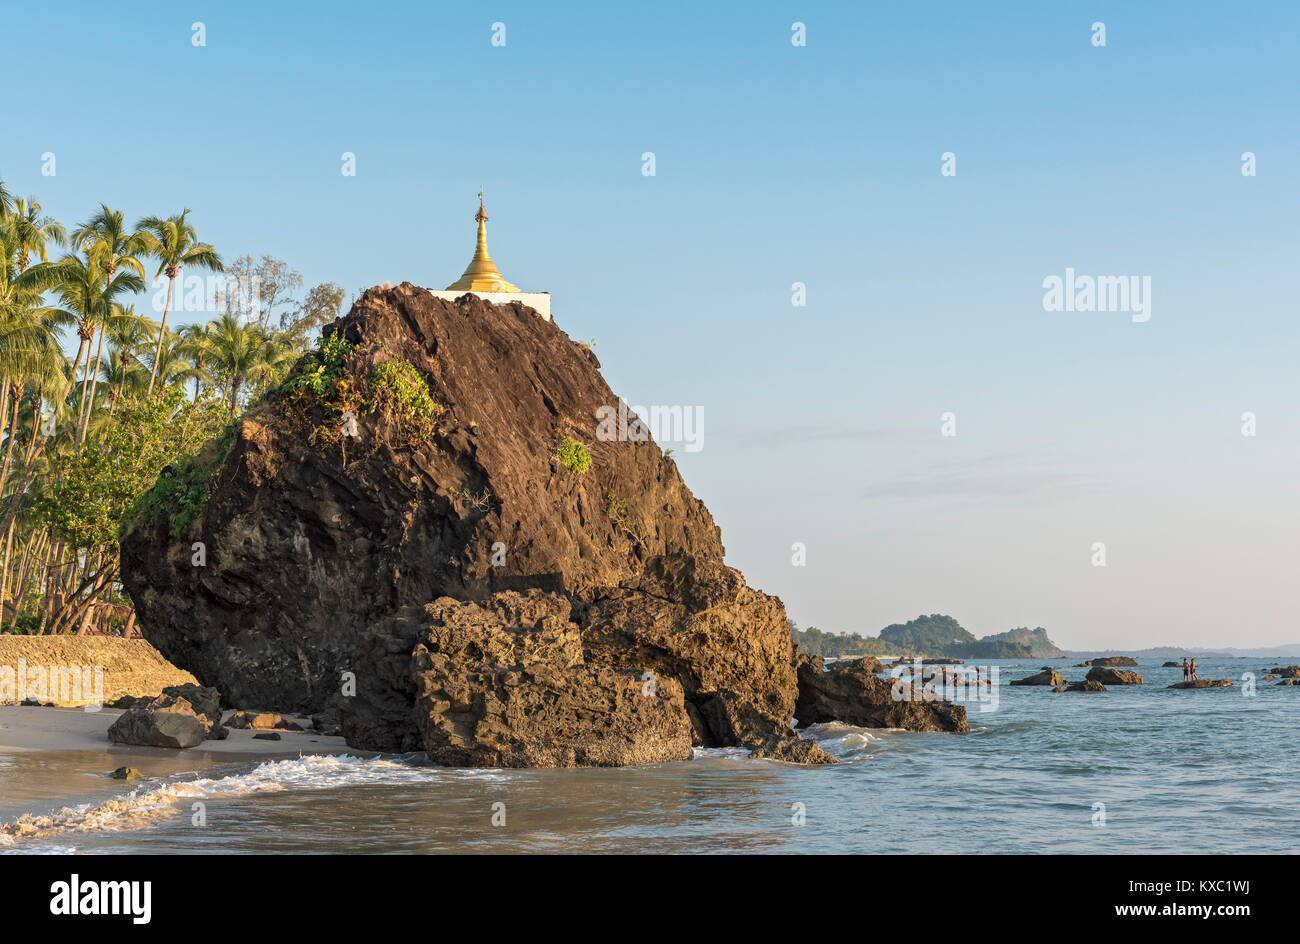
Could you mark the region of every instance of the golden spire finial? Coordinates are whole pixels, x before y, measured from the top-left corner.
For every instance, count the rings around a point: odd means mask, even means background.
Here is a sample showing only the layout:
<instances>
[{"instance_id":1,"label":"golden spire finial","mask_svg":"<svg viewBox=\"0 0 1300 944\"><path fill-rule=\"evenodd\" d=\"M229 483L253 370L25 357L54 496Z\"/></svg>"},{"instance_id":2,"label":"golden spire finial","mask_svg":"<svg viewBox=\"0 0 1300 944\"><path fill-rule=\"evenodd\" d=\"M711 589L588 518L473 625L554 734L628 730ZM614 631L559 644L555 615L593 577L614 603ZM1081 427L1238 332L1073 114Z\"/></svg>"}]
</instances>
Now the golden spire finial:
<instances>
[{"instance_id":1,"label":"golden spire finial","mask_svg":"<svg viewBox=\"0 0 1300 944\"><path fill-rule=\"evenodd\" d=\"M477 243L474 255L469 265L460 279L448 286L446 290L517 293L522 290L505 280L493 263L487 249L485 224L488 219L484 206L483 187L479 188L480 205L475 217L478 226Z\"/></svg>"}]
</instances>

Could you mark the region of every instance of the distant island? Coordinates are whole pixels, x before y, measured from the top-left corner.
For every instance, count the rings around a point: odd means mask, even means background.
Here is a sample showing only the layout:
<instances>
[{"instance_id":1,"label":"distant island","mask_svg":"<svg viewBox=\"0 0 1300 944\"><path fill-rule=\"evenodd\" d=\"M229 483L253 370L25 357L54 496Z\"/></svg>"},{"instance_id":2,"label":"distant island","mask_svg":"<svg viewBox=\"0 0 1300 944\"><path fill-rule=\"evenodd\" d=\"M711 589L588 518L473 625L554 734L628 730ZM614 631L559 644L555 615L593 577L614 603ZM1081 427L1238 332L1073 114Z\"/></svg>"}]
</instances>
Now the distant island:
<instances>
[{"instance_id":1,"label":"distant island","mask_svg":"<svg viewBox=\"0 0 1300 944\"><path fill-rule=\"evenodd\" d=\"M861 655L973 659L1058 658L1087 659L1122 656L1151 659L1175 659L1187 656L1198 658L1300 658L1300 644L1252 648L1177 646L1163 646L1134 650L1062 650L1049 638L1045 628L1018 628L978 638L951 616L931 613L902 624L893 624L881 630L878 636L866 636L856 633L827 632L815 627L800 630L794 620L786 620L793 638L802 653L830 658Z\"/></svg>"},{"instance_id":2,"label":"distant island","mask_svg":"<svg viewBox=\"0 0 1300 944\"><path fill-rule=\"evenodd\" d=\"M887 626L875 637L851 633L824 632L814 626L802 631L792 620L788 620L792 637L802 652L825 657L841 657L853 655L895 656L918 656L934 658L974 658L997 659L1031 658L1054 659L1069 656L1052 641L1044 628L1018 628L978 638L952 617L942 614L920 615L909 622Z\"/></svg>"}]
</instances>

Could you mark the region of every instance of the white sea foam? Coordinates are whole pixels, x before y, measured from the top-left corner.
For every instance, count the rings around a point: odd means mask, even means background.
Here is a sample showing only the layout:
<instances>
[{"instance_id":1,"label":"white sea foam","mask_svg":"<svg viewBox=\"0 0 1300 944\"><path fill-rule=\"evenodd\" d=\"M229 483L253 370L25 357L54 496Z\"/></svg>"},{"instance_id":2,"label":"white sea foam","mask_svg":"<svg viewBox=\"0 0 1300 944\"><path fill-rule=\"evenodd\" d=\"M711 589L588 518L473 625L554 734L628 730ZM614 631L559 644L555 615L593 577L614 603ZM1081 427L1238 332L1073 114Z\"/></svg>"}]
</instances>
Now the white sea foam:
<instances>
[{"instance_id":1,"label":"white sea foam","mask_svg":"<svg viewBox=\"0 0 1300 944\"><path fill-rule=\"evenodd\" d=\"M346 755L330 756L306 756L295 759L264 762L248 772L221 777L180 780L143 787L100 803L66 807L46 815L26 814L0 826L0 844L12 845L14 838L49 836L70 831L118 831L144 828L160 818L175 814L180 804L191 801L293 790L317 790L369 784L396 785L447 777L495 780L506 779L501 772L489 770L452 770L380 758L365 759Z\"/></svg>"}]
</instances>

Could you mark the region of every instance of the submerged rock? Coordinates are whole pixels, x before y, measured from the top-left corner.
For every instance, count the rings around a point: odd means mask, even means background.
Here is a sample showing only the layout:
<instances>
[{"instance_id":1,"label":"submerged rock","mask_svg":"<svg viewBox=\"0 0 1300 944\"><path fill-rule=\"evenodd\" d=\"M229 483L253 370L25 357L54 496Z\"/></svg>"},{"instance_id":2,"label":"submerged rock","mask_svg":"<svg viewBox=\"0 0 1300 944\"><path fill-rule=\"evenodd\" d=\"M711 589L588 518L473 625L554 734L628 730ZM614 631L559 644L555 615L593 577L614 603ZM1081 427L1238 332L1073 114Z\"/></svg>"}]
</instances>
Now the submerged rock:
<instances>
[{"instance_id":1,"label":"submerged rock","mask_svg":"<svg viewBox=\"0 0 1300 944\"><path fill-rule=\"evenodd\" d=\"M114 770L108 775L110 778L130 781L139 779L144 775L136 768L127 766L123 766Z\"/></svg>"},{"instance_id":2,"label":"submerged rock","mask_svg":"<svg viewBox=\"0 0 1300 944\"><path fill-rule=\"evenodd\" d=\"M1234 684L1231 679L1198 679L1175 683L1166 687L1170 689L1200 689L1218 687L1230 687Z\"/></svg>"},{"instance_id":3,"label":"submerged rock","mask_svg":"<svg viewBox=\"0 0 1300 944\"><path fill-rule=\"evenodd\" d=\"M321 354L304 357L283 387L252 408L226 440L210 443L200 458L206 504L192 523L162 502L145 501L122 537L122 575L147 639L231 703L330 717L353 746L378 750L427 750L445 763L546 765L642 763L688 756L692 745L739 746L823 763L824 755L788 730L800 690L782 601L747 586L742 575L726 565L719 528L633 414L620 425L619 401L602 378L594 354L519 302L497 306L470 295L449 302L406 284L365 292L347 316L328 328L333 359L327 371ZM896 715L946 731L965 727L964 710L883 705L863 686L864 715ZM192 541L206 543L207 567L191 566ZM357 435L343 436L339 416L354 413ZM852 691L840 703L852 716Z\"/></svg>"},{"instance_id":4,"label":"submerged rock","mask_svg":"<svg viewBox=\"0 0 1300 944\"><path fill-rule=\"evenodd\" d=\"M1087 674L1086 679L1098 682L1107 685L1123 685L1144 684L1143 677L1136 672L1119 669L1100 667L1093 667Z\"/></svg>"},{"instance_id":5,"label":"submerged rock","mask_svg":"<svg viewBox=\"0 0 1300 944\"><path fill-rule=\"evenodd\" d=\"M1057 689L1057 691L1080 692L1103 692L1107 691L1104 685L1097 681L1090 679L1072 682L1062 688Z\"/></svg>"}]
</instances>

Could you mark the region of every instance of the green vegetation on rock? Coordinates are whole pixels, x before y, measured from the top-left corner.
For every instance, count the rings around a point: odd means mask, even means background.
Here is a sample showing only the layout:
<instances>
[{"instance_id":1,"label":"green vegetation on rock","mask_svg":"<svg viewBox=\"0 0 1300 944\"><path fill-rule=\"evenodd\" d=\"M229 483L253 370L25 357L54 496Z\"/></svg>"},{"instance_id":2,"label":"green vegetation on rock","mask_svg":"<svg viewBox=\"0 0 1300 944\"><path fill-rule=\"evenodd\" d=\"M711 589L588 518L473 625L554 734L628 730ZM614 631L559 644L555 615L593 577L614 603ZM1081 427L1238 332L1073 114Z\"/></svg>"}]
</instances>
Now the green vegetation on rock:
<instances>
[{"instance_id":1,"label":"green vegetation on rock","mask_svg":"<svg viewBox=\"0 0 1300 944\"><path fill-rule=\"evenodd\" d=\"M565 436L561 441L557 449L558 455L561 461L569 470L579 474L584 474L590 469L592 462L591 456L585 447L579 442L571 437Z\"/></svg>"}]
</instances>

